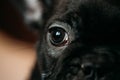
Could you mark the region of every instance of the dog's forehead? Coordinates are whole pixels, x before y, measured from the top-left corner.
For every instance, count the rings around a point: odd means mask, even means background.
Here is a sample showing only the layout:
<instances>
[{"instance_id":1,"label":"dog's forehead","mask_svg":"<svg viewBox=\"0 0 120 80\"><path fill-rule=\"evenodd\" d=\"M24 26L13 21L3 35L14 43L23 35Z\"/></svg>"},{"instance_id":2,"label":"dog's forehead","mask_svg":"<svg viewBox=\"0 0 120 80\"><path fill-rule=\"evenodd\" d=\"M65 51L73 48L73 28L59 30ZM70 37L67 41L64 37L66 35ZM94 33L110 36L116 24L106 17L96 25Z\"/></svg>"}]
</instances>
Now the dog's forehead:
<instances>
[{"instance_id":1,"label":"dog's forehead","mask_svg":"<svg viewBox=\"0 0 120 80\"><path fill-rule=\"evenodd\" d=\"M64 20L69 19L69 21L71 17L77 17L77 18L85 16L89 16L93 17L97 16L98 18L98 16L103 17L107 17L105 16L110 17L111 17L115 16L113 17L120 15L120 6L116 4L119 4L120 2L116 0L61 0L59 1L58 2L58 3L55 7L54 11L54 15L52 17L53 20L56 19L54 20L58 19L66 21ZM117 1L118 3L115 2ZM112 17L111 19L113 19ZM85 18L86 20L86 17Z\"/></svg>"},{"instance_id":2,"label":"dog's forehead","mask_svg":"<svg viewBox=\"0 0 120 80\"><path fill-rule=\"evenodd\" d=\"M105 27L106 26L111 26L111 28L114 24L114 26L119 25L120 19L120 9L119 5L116 5L115 1L118 1L116 0L113 1L109 0L60 0L56 6L54 10L54 14L53 15L50 19L51 20L49 21L54 23L56 20L61 21L67 23L74 28L77 27L77 30L80 30L81 28L81 25L85 24L84 27L85 29L85 26L93 26L88 28L88 29L94 27L96 28L96 26L102 29ZM100 27L100 26L104 26L104 27ZM80 29L78 29L79 27Z\"/></svg>"},{"instance_id":3,"label":"dog's forehead","mask_svg":"<svg viewBox=\"0 0 120 80\"><path fill-rule=\"evenodd\" d=\"M120 1L118 0L57 0L57 5L54 7L57 8L58 11L62 10L79 10L79 8L82 4L83 5L87 7L88 6L89 7L93 5L95 5L107 7L109 5L112 6L120 7L119 4L120 6ZM66 11L64 11L64 12L65 12ZM108 4L108 5L107 5L107 4Z\"/></svg>"},{"instance_id":4,"label":"dog's forehead","mask_svg":"<svg viewBox=\"0 0 120 80\"><path fill-rule=\"evenodd\" d=\"M103 41L107 42L107 40L111 39L111 37L118 40L117 42L119 41L117 36L118 36L120 23L120 6L118 5L114 2L118 0L111 1L113 0L60 0L56 6L54 10L54 14L50 17L48 24L55 23L56 21L65 23L69 25L70 25L71 28L75 35L75 40L81 38L81 40L88 43L88 41L93 41L95 43L96 41L96 43L100 41L101 43ZM114 43L114 40L111 40L111 42L113 41ZM89 43L93 43L92 42L89 42ZM119 5L119 0L118 3ZM102 40L103 39L105 40Z\"/></svg>"}]
</instances>

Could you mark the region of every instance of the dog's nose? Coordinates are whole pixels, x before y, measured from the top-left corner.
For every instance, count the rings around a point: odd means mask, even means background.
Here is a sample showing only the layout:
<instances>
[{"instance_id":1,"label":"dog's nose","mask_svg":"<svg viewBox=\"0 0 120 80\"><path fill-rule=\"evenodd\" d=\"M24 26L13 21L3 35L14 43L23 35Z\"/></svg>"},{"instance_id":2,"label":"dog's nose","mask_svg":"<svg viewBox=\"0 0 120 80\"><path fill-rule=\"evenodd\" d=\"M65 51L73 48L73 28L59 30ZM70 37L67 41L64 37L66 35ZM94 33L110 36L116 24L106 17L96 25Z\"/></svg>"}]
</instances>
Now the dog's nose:
<instances>
[{"instance_id":1,"label":"dog's nose","mask_svg":"<svg viewBox=\"0 0 120 80\"><path fill-rule=\"evenodd\" d=\"M87 78L90 78L94 76L95 69L93 65L94 64L89 63L85 63L81 65L81 68L84 74Z\"/></svg>"}]
</instances>

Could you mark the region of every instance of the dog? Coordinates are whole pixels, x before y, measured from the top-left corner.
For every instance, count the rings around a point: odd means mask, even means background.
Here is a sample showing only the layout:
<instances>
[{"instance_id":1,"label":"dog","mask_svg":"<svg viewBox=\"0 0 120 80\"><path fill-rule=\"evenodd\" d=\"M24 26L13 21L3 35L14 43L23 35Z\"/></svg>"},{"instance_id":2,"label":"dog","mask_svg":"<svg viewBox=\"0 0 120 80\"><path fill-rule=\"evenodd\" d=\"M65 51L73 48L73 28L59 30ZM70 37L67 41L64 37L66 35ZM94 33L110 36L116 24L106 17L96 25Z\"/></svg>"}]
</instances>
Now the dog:
<instances>
[{"instance_id":1,"label":"dog","mask_svg":"<svg viewBox=\"0 0 120 80\"><path fill-rule=\"evenodd\" d=\"M40 77L39 80L120 80L120 38L119 40L120 32L120 1L118 0L33 0L33 2L30 0L26 0L22 3L24 3L25 8L20 10L25 10L23 11L24 17L26 22L31 25L37 27L37 29L39 33L40 38L38 39L37 46L37 59L39 66Z\"/></svg>"}]
</instances>

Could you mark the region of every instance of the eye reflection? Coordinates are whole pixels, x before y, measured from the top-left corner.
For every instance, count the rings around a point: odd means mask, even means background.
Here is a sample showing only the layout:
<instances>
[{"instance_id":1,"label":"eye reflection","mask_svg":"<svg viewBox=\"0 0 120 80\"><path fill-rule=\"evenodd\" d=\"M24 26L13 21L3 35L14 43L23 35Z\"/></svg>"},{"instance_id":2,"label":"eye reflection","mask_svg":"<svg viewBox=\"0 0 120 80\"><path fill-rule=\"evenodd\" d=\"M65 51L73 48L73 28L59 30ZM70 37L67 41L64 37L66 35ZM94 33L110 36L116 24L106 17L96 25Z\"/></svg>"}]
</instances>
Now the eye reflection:
<instances>
[{"instance_id":1,"label":"eye reflection","mask_svg":"<svg viewBox=\"0 0 120 80\"><path fill-rule=\"evenodd\" d=\"M49 35L48 36L50 41L52 45L57 46L61 46L65 45L68 41L68 35L66 31L62 28L60 27L55 27L57 26L50 28L49 31Z\"/></svg>"}]
</instances>

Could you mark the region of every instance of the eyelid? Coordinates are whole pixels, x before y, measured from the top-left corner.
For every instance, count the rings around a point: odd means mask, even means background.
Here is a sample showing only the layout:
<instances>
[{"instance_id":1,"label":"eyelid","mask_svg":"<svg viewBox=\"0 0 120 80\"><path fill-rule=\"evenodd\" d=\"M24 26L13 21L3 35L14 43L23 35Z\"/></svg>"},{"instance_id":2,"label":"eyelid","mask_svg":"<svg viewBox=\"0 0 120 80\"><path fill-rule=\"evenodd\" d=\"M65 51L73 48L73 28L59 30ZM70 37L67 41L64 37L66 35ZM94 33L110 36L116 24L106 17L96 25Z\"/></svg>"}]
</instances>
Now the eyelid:
<instances>
[{"instance_id":1,"label":"eyelid","mask_svg":"<svg viewBox=\"0 0 120 80\"><path fill-rule=\"evenodd\" d=\"M57 27L63 28L67 33L69 37L70 43L75 39L75 33L74 29L71 28L73 27L68 24L63 22L55 21L57 22L55 22L48 27L48 29L52 28Z\"/></svg>"},{"instance_id":2,"label":"eyelid","mask_svg":"<svg viewBox=\"0 0 120 80\"><path fill-rule=\"evenodd\" d=\"M55 27L59 27L65 29L66 32L69 32L71 30L71 26L66 23L62 22L55 21L57 22L53 23L50 27L49 25L49 29Z\"/></svg>"},{"instance_id":3,"label":"eyelid","mask_svg":"<svg viewBox=\"0 0 120 80\"><path fill-rule=\"evenodd\" d=\"M74 29L72 28L73 27L68 24L63 22L62 22L57 21L53 22L47 26L48 31L53 28L59 27L57 28L63 28L68 36L68 37L66 37L64 38L68 40L69 37L69 43L68 41L67 44L64 46L57 47L52 45L50 42L48 42L48 44L50 47L48 49L48 54L56 58L61 55L63 50L75 39L75 36ZM47 35L47 41L49 41L49 39L48 40L49 34L48 36L49 32Z\"/></svg>"}]
</instances>

